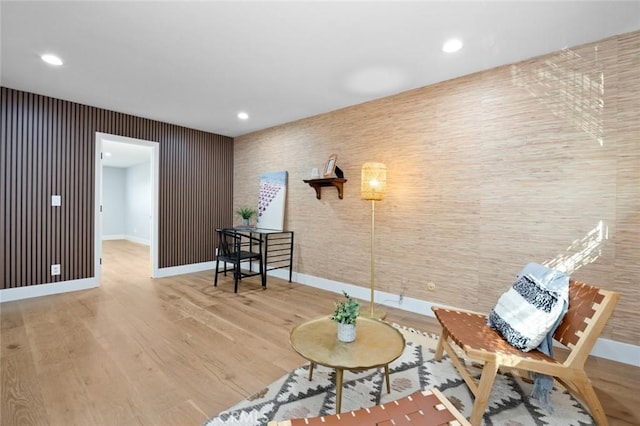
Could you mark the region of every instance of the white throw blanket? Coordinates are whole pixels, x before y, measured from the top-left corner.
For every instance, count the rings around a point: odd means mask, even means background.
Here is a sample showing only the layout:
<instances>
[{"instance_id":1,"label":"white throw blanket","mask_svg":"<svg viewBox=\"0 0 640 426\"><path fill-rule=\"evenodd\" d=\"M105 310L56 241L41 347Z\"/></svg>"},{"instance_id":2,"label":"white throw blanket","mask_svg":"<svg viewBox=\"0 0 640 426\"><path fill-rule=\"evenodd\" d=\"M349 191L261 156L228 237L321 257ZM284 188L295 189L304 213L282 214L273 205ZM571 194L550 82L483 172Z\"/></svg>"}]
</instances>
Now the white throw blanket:
<instances>
[{"instance_id":1,"label":"white throw blanket","mask_svg":"<svg viewBox=\"0 0 640 426\"><path fill-rule=\"evenodd\" d=\"M553 357L553 335L568 308L568 299L569 277L565 274L536 263L530 263L523 269L510 289L500 297L496 306L490 313L488 317L488 325L500 332L507 341L515 347L525 352L535 349ZM551 412L553 410L549 397L549 393L553 386L553 378L545 375L536 374L532 396Z\"/></svg>"}]
</instances>

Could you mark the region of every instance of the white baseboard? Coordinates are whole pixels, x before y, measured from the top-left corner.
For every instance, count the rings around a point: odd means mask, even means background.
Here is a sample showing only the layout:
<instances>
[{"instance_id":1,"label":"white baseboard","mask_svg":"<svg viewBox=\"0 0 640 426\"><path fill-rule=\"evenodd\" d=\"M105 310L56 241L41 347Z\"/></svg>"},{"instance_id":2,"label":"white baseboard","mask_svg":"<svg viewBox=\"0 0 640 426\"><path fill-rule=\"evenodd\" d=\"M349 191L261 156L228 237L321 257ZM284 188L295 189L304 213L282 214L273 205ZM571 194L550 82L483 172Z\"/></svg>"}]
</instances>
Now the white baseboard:
<instances>
[{"instance_id":1,"label":"white baseboard","mask_svg":"<svg viewBox=\"0 0 640 426\"><path fill-rule=\"evenodd\" d=\"M132 242L148 246L150 246L150 240L148 239L137 237L138 236L125 235L124 238L125 239Z\"/></svg>"},{"instance_id":2,"label":"white baseboard","mask_svg":"<svg viewBox=\"0 0 640 426\"><path fill-rule=\"evenodd\" d=\"M24 299L99 287L100 283L96 277L91 278L6 289L0 290L0 303ZM591 355L635 366L640 368L640 346L614 341L609 339L599 338L592 351ZM295 272L294 271L292 281L302 284L340 294L343 290L349 293L352 297L363 300L370 300L370 290L366 288ZM427 301L405 297L381 291L375 291L375 299L378 304L428 316L434 317L431 307L435 305L447 307L441 304L434 304ZM165 268L159 268L153 276L159 278L198 272L215 269L215 261ZM288 269L269 270L269 275L288 280Z\"/></svg>"},{"instance_id":3,"label":"white baseboard","mask_svg":"<svg viewBox=\"0 0 640 426\"><path fill-rule=\"evenodd\" d=\"M75 280L27 286L15 288L4 289L0 290L0 303L8 302L18 300L64 293L73 291L84 290L99 287L100 283L96 277Z\"/></svg>"},{"instance_id":4,"label":"white baseboard","mask_svg":"<svg viewBox=\"0 0 640 426\"><path fill-rule=\"evenodd\" d=\"M640 346L625 343L599 337L590 355L640 367ZM370 289L362 287L294 272L293 281L302 284L340 294L344 290L352 297L366 301L370 300ZM376 304L387 306L435 318L431 306L450 307L442 304L425 301L397 295L375 290L375 297ZM288 281L288 271L282 270L273 270L268 274Z\"/></svg>"},{"instance_id":5,"label":"white baseboard","mask_svg":"<svg viewBox=\"0 0 640 426\"><path fill-rule=\"evenodd\" d=\"M94 276L90 278L59 282L5 289L0 289L0 303L31 298L94 288L100 286L100 280ZM154 278L160 278L191 273L211 270L215 269L215 262L204 262L202 263L164 268L159 268L156 272ZM114 238L118 240L124 238Z\"/></svg>"},{"instance_id":6,"label":"white baseboard","mask_svg":"<svg viewBox=\"0 0 640 426\"><path fill-rule=\"evenodd\" d=\"M123 234L115 234L111 235L102 235L101 239L104 240L120 240L125 239L125 235Z\"/></svg>"},{"instance_id":7,"label":"white baseboard","mask_svg":"<svg viewBox=\"0 0 640 426\"><path fill-rule=\"evenodd\" d=\"M215 270L215 261L209 261L195 264L183 265L173 267L159 268L154 272L154 278L160 278L191 273L199 272L209 270Z\"/></svg>"},{"instance_id":8,"label":"white baseboard","mask_svg":"<svg viewBox=\"0 0 640 426\"><path fill-rule=\"evenodd\" d=\"M101 236L102 240L125 240L149 246L150 244L150 239L146 238L142 238L135 236L131 235L120 234L116 235L105 235Z\"/></svg>"}]
</instances>

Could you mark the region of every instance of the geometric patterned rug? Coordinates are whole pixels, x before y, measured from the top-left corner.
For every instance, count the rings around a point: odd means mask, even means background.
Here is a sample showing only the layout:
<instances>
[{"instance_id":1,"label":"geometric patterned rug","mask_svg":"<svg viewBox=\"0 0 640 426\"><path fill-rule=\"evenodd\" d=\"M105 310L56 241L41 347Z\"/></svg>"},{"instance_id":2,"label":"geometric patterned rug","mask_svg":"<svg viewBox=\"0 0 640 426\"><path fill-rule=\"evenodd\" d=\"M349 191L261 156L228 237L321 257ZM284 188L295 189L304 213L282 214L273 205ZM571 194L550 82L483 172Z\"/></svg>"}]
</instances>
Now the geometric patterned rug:
<instances>
[{"instance_id":1,"label":"geometric patterned rug","mask_svg":"<svg viewBox=\"0 0 640 426\"><path fill-rule=\"evenodd\" d=\"M387 395L383 368L355 372L345 371L343 379L342 412L349 411L393 401L418 391L437 387L466 418L470 417L473 400L472 395L451 362L446 356L438 363L433 357L437 343L438 335L427 335L418 331L394 325L404 334L407 345L402 356L389 365L391 393ZM266 425L268 421L310 417L335 413L335 371L319 365L314 370L312 382L308 380L308 363L289 373L256 394L207 421L206 426L231 425L257 426ZM552 390L551 399L554 410L550 413L529 396L533 383L509 372L500 372L497 376L483 420L484 425L522 426L539 425L585 426L595 424L588 412L565 390L558 385Z\"/></svg>"}]
</instances>

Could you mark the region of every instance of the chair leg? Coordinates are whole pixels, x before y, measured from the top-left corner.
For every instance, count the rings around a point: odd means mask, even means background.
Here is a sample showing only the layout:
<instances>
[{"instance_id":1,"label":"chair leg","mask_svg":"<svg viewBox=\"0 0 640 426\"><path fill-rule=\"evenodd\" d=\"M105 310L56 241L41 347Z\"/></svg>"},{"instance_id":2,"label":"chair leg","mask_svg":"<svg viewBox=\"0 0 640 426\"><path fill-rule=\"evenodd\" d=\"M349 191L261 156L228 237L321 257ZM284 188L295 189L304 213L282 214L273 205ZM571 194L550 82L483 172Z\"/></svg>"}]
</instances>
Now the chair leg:
<instances>
[{"instance_id":1,"label":"chair leg","mask_svg":"<svg viewBox=\"0 0 640 426\"><path fill-rule=\"evenodd\" d=\"M448 338L449 334L445 328L442 328L442 331L440 337L439 337L437 346L434 358L436 361L440 361L442 357L443 353L444 345L444 341Z\"/></svg>"},{"instance_id":2,"label":"chair leg","mask_svg":"<svg viewBox=\"0 0 640 426\"><path fill-rule=\"evenodd\" d=\"M214 287L217 287L218 276L219 270L219 260L217 257L216 260L215 274L214 283Z\"/></svg>"},{"instance_id":3,"label":"chair leg","mask_svg":"<svg viewBox=\"0 0 640 426\"><path fill-rule=\"evenodd\" d=\"M238 285L239 277L241 273L240 266L240 262L236 263L234 270L234 293L237 293L238 289Z\"/></svg>"},{"instance_id":4,"label":"chair leg","mask_svg":"<svg viewBox=\"0 0 640 426\"><path fill-rule=\"evenodd\" d=\"M483 415L489 399L498 369L498 364L494 361L486 361L483 368L477 393L475 399L470 419L470 423L474 426L480 426L482 421Z\"/></svg>"}]
</instances>

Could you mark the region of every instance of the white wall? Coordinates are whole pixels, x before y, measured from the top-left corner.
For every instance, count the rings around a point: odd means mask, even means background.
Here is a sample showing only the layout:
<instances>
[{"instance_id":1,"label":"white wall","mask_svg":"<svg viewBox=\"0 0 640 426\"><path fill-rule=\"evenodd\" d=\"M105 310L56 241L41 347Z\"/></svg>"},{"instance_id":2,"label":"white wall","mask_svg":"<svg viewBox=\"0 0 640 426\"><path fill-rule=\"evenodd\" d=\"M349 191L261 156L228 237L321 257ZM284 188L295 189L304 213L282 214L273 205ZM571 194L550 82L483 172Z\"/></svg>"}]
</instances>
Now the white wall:
<instances>
[{"instance_id":1,"label":"white wall","mask_svg":"<svg viewBox=\"0 0 640 426\"><path fill-rule=\"evenodd\" d=\"M103 167L102 224L102 239L126 239L143 244L149 245L151 238L150 220L151 214L151 163L143 163L127 168Z\"/></svg>"},{"instance_id":2,"label":"white wall","mask_svg":"<svg viewBox=\"0 0 640 426\"><path fill-rule=\"evenodd\" d=\"M143 163L126 169L126 195L125 216L126 234L129 238L142 243L149 244L151 233L150 227L151 207L151 163Z\"/></svg>"},{"instance_id":3,"label":"white wall","mask_svg":"<svg viewBox=\"0 0 640 426\"><path fill-rule=\"evenodd\" d=\"M102 233L103 239L120 239L124 238L125 232L125 205L126 201L125 194L126 169L110 167L103 167L102 221Z\"/></svg>"}]
</instances>

